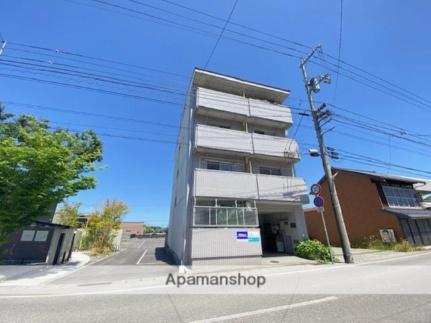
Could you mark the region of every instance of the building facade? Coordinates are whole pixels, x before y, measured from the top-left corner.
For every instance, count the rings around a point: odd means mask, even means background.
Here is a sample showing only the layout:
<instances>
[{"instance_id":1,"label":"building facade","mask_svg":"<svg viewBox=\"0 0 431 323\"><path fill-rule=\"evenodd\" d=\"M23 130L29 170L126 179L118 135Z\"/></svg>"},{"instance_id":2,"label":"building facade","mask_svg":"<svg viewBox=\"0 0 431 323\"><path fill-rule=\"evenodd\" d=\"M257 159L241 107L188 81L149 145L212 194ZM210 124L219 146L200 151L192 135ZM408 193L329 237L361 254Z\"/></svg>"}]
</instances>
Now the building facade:
<instances>
[{"instance_id":1,"label":"building facade","mask_svg":"<svg viewBox=\"0 0 431 323\"><path fill-rule=\"evenodd\" d=\"M351 242L359 241L372 236L383 240L388 239L394 241L407 240L412 244L431 245L431 214L430 203L426 202L431 194L431 181L422 179L382 174L371 172L347 169L333 169L337 191L339 198L348 235ZM337 231L334 213L330 203L330 197L327 182L325 176L319 182L322 187L322 196L326 202L324 216L331 244L336 245L340 244L339 236ZM305 215L308 232L311 238L317 239L325 243L324 233L320 215L316 208L305 209Z\"/></svg>"},{"instance_id":2,"label":"building facade","mask_svg":"<svg viewBox=\"0 0 431 323\"><path fill-rule=\"evenodd\" d=\"M302 207L308 200L305 181L295 175L295 164L300 158L298 145L294 140L287 138L287 131L292 124L292 116L289 108L282 105L289 91L255 83L195 68L186 99L176 151L169 227L166 244L178 263L187 264L210 260L248 259L259 258L265 253L278 252L293 253L295 244L308 237Z\"/></svg>"},{"instance_id":3,"label":"building facade","mask_svg":"<svg viewBox=\"0 0 431 323\"><path fill-rule=\"evenodd\" d=\"M123 239L128 239L136 237L142 237L144 234L144 222L123 222L120 224L120 228L122 231L122 235Z\"/></svg>"}]
</instances>

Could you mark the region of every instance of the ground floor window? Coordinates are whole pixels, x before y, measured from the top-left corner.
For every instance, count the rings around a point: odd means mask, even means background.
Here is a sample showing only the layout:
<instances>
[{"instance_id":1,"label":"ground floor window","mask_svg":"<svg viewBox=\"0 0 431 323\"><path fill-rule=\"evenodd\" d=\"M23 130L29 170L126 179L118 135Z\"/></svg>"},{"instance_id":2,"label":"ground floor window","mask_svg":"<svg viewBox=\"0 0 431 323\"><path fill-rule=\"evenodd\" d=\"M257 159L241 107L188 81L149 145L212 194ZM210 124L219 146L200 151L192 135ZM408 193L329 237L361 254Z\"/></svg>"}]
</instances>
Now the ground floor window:
<instances>
[{"instance_id":1,"label":"ground floor window","mask_svg":"<svg viewBox=\"0 0 431 323\"><path fill-rule=\"evenodd\" d=\"M234 226L232 227L241 226L258 226L258 215L256 206L254 201L222 200L199 200L195 202L194 213L194 226L210 226L225 227Z\"/></svg>"}]
</instances>

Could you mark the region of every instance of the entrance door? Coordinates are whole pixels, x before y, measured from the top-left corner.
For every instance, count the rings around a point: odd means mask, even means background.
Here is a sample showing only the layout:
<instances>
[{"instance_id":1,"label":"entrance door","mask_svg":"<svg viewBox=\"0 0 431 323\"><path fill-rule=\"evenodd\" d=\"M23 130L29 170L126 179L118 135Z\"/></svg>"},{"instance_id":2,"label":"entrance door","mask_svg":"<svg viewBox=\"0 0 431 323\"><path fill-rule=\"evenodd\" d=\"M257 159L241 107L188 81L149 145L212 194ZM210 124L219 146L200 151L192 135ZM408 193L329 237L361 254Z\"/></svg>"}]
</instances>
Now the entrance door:
<instances>
[{"instance_id":1,"label":"entrance door","mask_svg":"<svg viewBox=\"0 0 431 323\"><path fill-rule=\"evenodd\" d=\"M274 233L273 232L273 225L270 223L263 223L263 224L260 229L261 229L262 248L263 252L267 252L274 253L277 251L276 246L276 238Z\"/></svg>"},{"instance_id":2,"label":"entrance door","mask_svg":"<svg viewBox=\"0 0 431 323\"><path fill-rule=\"evenodd\" d=\"M56 265L58 261L63 244L65 234L63 233L61 233L57 244L57 247L54 259L53 265Z\"/></svg>"}]
</instances>

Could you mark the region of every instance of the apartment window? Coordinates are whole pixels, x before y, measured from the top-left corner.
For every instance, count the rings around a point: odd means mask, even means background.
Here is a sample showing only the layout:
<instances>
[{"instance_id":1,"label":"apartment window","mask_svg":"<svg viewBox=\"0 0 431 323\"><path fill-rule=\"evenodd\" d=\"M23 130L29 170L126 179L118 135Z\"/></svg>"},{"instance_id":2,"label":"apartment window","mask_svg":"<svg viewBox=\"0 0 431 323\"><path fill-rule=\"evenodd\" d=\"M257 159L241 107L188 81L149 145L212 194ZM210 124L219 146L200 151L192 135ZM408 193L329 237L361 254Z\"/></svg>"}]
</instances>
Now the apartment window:
<instances>
[{"instance_id":1,"label":"apartment window","mask_svg":"<svg viewBox=\"0 0 431 323\"><path fill-rule=\"evenodd\" d=\"M217 127L225 129L231 129L231 126L230 125L220 124L207 124L210 126Z\"/></svg>"},{"instance_id":2,"label":"apartment window","mask_svg":"<svg viewBox=\"0 0 431 323\"><path fill-rule=\"evenodd\" d=\"M194 226L215 226L219 227L258 226L257 209L251 206L251 202L239 201L218 201L216 205L210 206L205 206L198 202L194 209Z\"/></svg>"},{"instance_id":3,"label":"apartment window","mask_svg":"<svg viewBox=\"0 0 431 323\"><path fill-rule=\"evenodd\" d=\"M205 160L205 161L204 165L206 169L216 170L231 171L242 171L241 165L238 163L221 161L211 160Z\"/></svg>"},{"instance_id":4,"label":"apartment window","mask_svg":"<svg viewBox=\"0 0 431 323\"><path fill-rule=\"evenodd\" d=\"M383 185L382 188L386 199L389 206L394 207L420 207L417 197L416 192L413 188L393 186L387 185Z\"/></svg>"},{"instance_id":5,"label":"apartment window","mask_svg":"<svg viewBox=\"0 0 431 323\"><path fill-rule=\"evenodd\" d=\"M265 167L261 166L260 168L259 166L259 174L272 175L281 176L281 169L279 168L269 167Z\"/></svg>"},{"instance_id":6,"label":"apartment window","mask_svg":"<svg viewBox=\"0 0 431 323\"><path fill-rule=\"evenodd\" d=\"M270 131L258 129L255 129L253 132L257 134L266 135L275 136L275 132L274 131Z\"/></svg>"}]
</instances>

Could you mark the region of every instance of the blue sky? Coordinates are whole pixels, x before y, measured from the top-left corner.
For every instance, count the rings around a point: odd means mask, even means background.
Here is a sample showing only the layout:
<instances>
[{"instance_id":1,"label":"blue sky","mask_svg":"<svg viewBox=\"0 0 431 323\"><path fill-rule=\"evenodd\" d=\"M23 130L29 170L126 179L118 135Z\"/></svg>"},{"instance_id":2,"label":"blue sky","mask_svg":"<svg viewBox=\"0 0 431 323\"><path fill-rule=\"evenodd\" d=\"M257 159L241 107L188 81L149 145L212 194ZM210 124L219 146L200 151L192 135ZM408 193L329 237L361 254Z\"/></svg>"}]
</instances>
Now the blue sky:
<instances>
[{"instance_id":1,"label":"blue sky","mask_svg":"<svg viewBox=\"0 0 431 323\"><path fill-rule=\"evenodd\" d=\"M143 79L185 92L193 67L203 67L217 38L215 30L198 24L193 26L213 31L211 35L194 32L132 14L118 14L119 10L102 10L103 4L86 0L60 1L56 0L36 1L15 0L0 2L0 31L5 39L11 42L61 49L83 54L172 72L181 76L158 73L136 68L131 71ZM341 58L395 83L425 98L429 97L429 85L431 44L428 40L431 30L428 22L431 5L429 1L394 2L389 0L357 1L344 0ZM174 156L174 145L101 136L105 148L103 164L108 168L97 173L98 184L97 189L80 193L73 200L83 202L83 211L99 206L108 198L120 199L129 204L131 210L126 220L142 220L153 225L165 225L168 218ZM130 93L178 102L177 106L59 86L0 77L0 100L106 114L178 125L183 97L174 95L149 91L126 89ZM340 13L340 1L273 1L239 0L231 21L312 46L320 43L326 53L336 56L338 52ZM293 95L285 103L294 107L307 108L298 60L222 38L207 69L250 80L290 89ZM337 84L324 85L316 100L334 103L349 110L425 134L430 133L430 113L340 76ZM97 127L96 132L142 138L175 141L177 133L175 128L71 114L6 104L8 110L17 113L30 113L50 120L56 125L79 129ZM331 132L326 136L328 145L399 164L422 169L429 169L429 156L411 153L402 149L404 145L393 138L362 134L337 124L336 131L355 134L359 139ZM227 16L233 4L232 0L208 1L187 0L180 3L223 18ZM323 174L319 159L304 156L297 168L298 175L306 178L308 185L314 182ZM309 119L305 117L295 138L301 143L315 144L316 140ZM211 23L221 23L159 1L141 0L143 2ZM189 22L126 0L114 3L185 23ZM391 168L379 169L346 161L339 161L334 165L404 174ZM9 55L23 55L12 45L4 51L4 60ZM310 65L309 74L325 73L325 68ZM10 66L0 65L0 73L15 73ZM387 144L376 144L361 139L374 137ZM120 87L106 84L103 89L117 91ZM427 154L426 148L416 148Z\"/></svg>"}]
</instances>

